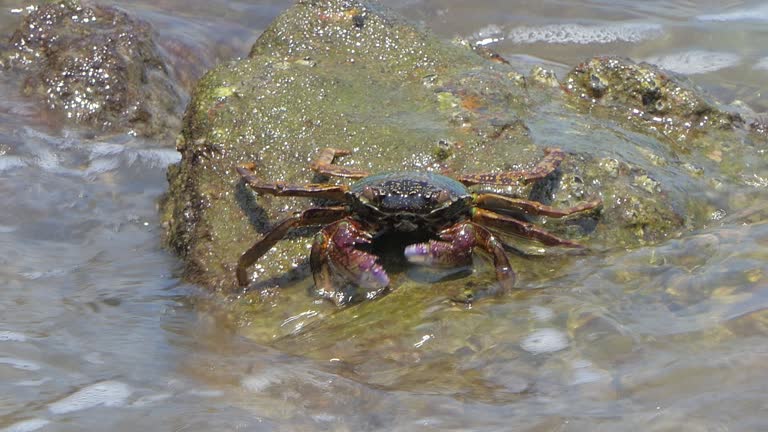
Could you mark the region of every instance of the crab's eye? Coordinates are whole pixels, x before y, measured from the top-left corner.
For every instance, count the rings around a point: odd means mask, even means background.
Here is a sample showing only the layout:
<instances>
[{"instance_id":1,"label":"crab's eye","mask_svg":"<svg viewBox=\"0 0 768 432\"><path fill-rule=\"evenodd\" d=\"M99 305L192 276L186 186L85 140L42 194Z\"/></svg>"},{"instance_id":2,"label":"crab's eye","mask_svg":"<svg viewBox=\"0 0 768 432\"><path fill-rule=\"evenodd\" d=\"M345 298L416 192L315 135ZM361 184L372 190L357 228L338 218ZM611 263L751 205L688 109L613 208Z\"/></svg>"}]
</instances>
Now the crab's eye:
<instances>
[{"instance_id":1,"label":"crab's eye","mask_svg":"<svg viewBox=\"0 0 768 432\"><path fill-rule=\"evenodd\" d=\"M370 202L375 202L379 196L375 190L369 186L366 186L363 190L361 194L363 198L364 198Z\"/></svg>"},{"instance_id":2,"label":"crab's eye","mask_svg":"<svg viewBox=\"0 0 768 432\"><path fill-rule=\"evenodd\" d=\"M443 203L449 201L451 197L449 193L444 190L442 190L436 195L435 200L438 203Z\"/></svg>"}]
</instances>

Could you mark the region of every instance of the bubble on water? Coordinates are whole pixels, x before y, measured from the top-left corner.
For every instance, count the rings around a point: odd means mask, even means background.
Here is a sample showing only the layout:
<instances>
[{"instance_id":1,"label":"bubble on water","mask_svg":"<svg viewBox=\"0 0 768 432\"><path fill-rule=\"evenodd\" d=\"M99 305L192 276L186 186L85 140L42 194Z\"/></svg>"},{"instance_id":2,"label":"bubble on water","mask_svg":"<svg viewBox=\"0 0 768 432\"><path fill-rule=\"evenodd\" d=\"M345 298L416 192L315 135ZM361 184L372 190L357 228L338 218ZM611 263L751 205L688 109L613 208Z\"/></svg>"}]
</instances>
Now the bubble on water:
<instances>
[{"instance_id":1,"label":"bubble on water","mask_svg":"<svg viewBox=\"0 0 768 432\"><path fill-rule=\"evenodd\" d=\"M742 60L741 56L734 53L697 50L670 54L646 58L644 61L660 66L660 67L674 72L687 75L712 72L734 66L738 65Z\"/></svg>"},{"instance_id":2,"label":"bubble on water","mask_svg":"<svg viewBox=\"0 0 768 432\"><path fill-rule=\"evenodd\" d=\"M508 33L507 38L515 43L533 43L542 42L556 44L604 44L618 42L629 42L633 43L656 38L663 34L663 27L655 23L639 23L633 22L599 25L563 24L554 24L537 27L524 26L513 29Z\"/></svg>"},{"instance_id":3,"label":"bubble on water","mask_svg":"<svg viewBox=\"0 0 768 432\"><path fill-rule=\"evenodd\" d=\"M768 5L762 5L752 8L739 9L727 12L716 14L707 14L698 16L697 19L701 21L718 21L722 22L731 21L746 21L757 22L768 21Z\"/></svg>"},{"instance_id":4,"label":"bubble on water","mask_svg":"<svg viewBox=\"0 0 768 432\"><path fill-rule=\"evenodd\" d=\"M41 369L40 365L34 362L29 361L10 357L0 357L0 364L5 364L17 369L24 370L32 371L36 371Z\"/></svg>"},{"instance_id":5,"label":"bubble on water","mask_svg":"<svg viewBox=\"0 0 768 432\"><path fill-rule=\"evenodd\" d=\"M523 339L520 344L521 348L526 351L534 354L538 354L556 352L564 349L568 347L569 343L567 336L562 331L551 328L543 328L535 331Z\"/></svg>"},{"instance_id":6,"label":"bubble on water","mask_svg":"<svg viewBox=\"0 0 768 432\"><path fill-rule=\"evenodd\" d=\"M105 406L110 407L123 406L132 392L131 388L127 384L116 381L103 381L84 388L58 401L49 404L48 409L55 414L63 414L82 410L98 406Z\"/></svg>"},{"instance_id":7,"label":"bubble on water","mask_svg":"<svg viewBox=\"0 0 768 432\"><path fill-rule=\"evenodd\" d=\"M15 332L11 331L0 331L0 341L24 342L27 340L26 336L20 333Z\"/></svg>"},{"instance_id":8,"label":"bubble on water","mask_svg":"<svg viewBox=\"0 0 768 432\"><path fill-rule=\"evenodd\" d=\"M49 424L50 422L49 420L41 419L30 419L15 423L3 429L0 429L0 432L30 432L38 430Z\"/></svg>"}]
</instances>

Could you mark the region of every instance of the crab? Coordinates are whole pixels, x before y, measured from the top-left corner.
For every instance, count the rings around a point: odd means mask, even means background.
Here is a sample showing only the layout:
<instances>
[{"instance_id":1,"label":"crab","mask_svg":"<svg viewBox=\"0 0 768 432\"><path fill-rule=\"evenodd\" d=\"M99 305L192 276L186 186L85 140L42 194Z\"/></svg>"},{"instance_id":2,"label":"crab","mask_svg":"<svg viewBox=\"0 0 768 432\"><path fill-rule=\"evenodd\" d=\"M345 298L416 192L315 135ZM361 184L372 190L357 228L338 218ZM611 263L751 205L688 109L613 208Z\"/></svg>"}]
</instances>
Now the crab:
<instances>
[{"instance_id":1,"label":"crab","mask_svg":"<svg viewBox=\"0 0 768 432\"><path fill-rule=\"evenodd\" d=\"M494 232L516 235L534 240L548 246L583 248L581 244L558 237L512 214L559 218L597 208L602 202L598 199L588 200L568 209L558 209L538 202L490 192L471 192L469 187L475 185L504 185L525 184L544 178L556 169L565 157L564 152L556 148L544 148L545 156L530 170L459 175L455 178L433 172L401 171L376 174L335 164L335 158L351 154L348 150L324 148L310 168L321 175L357 179L351 186L336 184L314 184L298 185L261 181L252 171L253 165L235 168L246 185L258 193L279 196L322 198L339 204L309 208L278 223L239 258L236 271L238 284L244 288L251 282L247 270L292 229L305 226L322 225L315 237L310 251L310 267L318 294L342 306L354 297L338 287L337 280L366 289L366 297L373 298L388 288L391 281L376 255L358 248L376 241L383 234L391 232L409 233L404 236L429 240L407 245L404 250L405 259L412 264L443 267L471 266L473 250L477 248L491 257L498 283L487 290L487 295L499 295L512 291L515 281L515 273L510 265L504 244Z\"/></svg>"}]
</instances>

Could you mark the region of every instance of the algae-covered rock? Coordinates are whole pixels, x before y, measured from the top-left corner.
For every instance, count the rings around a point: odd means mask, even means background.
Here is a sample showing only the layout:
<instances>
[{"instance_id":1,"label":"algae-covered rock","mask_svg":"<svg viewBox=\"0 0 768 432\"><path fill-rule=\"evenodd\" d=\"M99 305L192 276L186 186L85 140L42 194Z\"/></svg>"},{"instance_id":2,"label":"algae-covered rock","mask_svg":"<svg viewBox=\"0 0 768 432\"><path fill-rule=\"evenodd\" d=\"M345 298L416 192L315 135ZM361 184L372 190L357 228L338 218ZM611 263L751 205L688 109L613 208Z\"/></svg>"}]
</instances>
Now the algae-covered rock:
<instances>
[{"instance_id":1,"label":"algae-covered rock","mask_svg":"<svg viewBox=\"0 0 768 432\"><path fill-rule=\"evenodd\" d=\"M132 17L117 8L76 0L56 0L29 7L29 13L10 39L9 46L0 52L0 65L17 72L24 77L23 90L25 94L42 100L49 109L60 112L71 122L89 125L101 130L125 132L137 135L159 137L174 135L178 130L183 94L173 81L153 39L152 29L147 23Z\"/></svg>"},{"instance_id":2,"label":"algae-covered rock","mask_svg":"<svg viewBox=\"0 0 768 432\"><path fill-rule=\"evenodd\" d=\"M635 246L659 241L711 222L719 211L729 211L733 200L749 196L749 183L764 170L765 160L740 119L699 94L693 87L652 67L618 59L595 59L574 69L563 84L539 67L529 79L520 75L513 65L461 43L450 44L414 27L378 5L355 1L301 1L276 19L253 46L249 58L224 64L209 72L195 90L178 144L182 162L169 170L170 191L163 205L168 244L185 259L185 278L213 288L234 288L237 257L277 221L311 205L307 199L257 196L245 188L234 167L253 161L256 174L264 179L298 184L323 181L307 168L320 149L329 146L353 150L338 163L375 172L390 170L423 170L453 172L497 171L529 167L542 157L544 146L562 147L569 155L556 173L540 183L525 187L484 188L535 199L562 208L596 196L603 198L603 211L562 221L542 220L543 227L597 249ZM255 276L250 293L261 293L271 306L262 308L264 320L286 319L312 300L307 259L312 230L298 230L267 253L252 269ZM568 271L568 265L514 256L513 264L522 276L518 285L535 284ZM390 296L392 302L418 310L431 300ZM479 264L477 275L458 280L470 285L489 279L490 270ZM394 276L395 285L414 282L408 270Z\"/></svg>"},{"instance_id":3,"label":"algae-covered rock","mask_svg":"<svg viewBox=\"0 0 768 432\"><path fill-rule=\"evenodd\" d=\"M682 79L647 63L637 64L630 60L612 57L597 57L575 67L567 76L564 83L568 90L583 98L588 98L603 105L630 111L632 116L645 123L641 124L650 129L657 129L664 134L680 140L693 132L715 128L731 130L745 123L739 115L720 109L719 104L694 90L689 83L683 83Z\"/></svg>"}]
</instances>

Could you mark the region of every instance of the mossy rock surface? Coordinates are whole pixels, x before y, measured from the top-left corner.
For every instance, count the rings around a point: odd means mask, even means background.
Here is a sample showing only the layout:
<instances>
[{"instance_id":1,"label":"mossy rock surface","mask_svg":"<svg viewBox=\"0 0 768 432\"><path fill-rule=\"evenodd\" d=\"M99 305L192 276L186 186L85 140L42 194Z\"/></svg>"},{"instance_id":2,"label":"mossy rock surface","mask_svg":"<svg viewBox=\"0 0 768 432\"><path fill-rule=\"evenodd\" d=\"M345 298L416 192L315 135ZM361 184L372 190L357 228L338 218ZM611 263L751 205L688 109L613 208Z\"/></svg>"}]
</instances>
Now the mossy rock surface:
<instances>
[{"instance_id":1,"label":"mossy rock surface","mask_svg":"<svg viewBox=\"0 0 768 432\"><path fill-rule=\"evenodd\" d=\"M309 199L256 196L243 185L234 167L253 161L257 175L267 180L300 184L321 181L308 167L322 147L337 147L353 151L338 163L371 171L410 170L472 172L528 168L541 158L545 147L562 147L568 156L555 175L534 186L489 189L535 199L565 208L592 197L602 197L602 211L566 221L540 220L547 229L590 246L593 251L614 250L652 244L716 222L721 215L750 201L760 172L765 172L764 137L748 129L740 117L701 95L692 85L654 67L616 58L596 58L576 67L561 83L539 69L530 78L520 74L515 65L461 43L447 43L377 5L354 1L301 1L277 18L254 45L248 58L221 65L205 75L195 90L178 144L183 160L169 170L170 191L162 206L169 244L184 260L186 279L228 293L237 292L234 269L239 255L276 222L312 204ZM453 308L444 298L466 286L493 283L493 271L479 259L476 274L441 284L427 283L408 270L393 274L397 292L372 302L339 311L313 297L307 260L313 231L300 229L278 244L251 269L256 279L235 308L237 319L250 324L255 337L268 340L298 331L284 322L311 308L315 313L296 322L332 327L336 321L363 334L364 330L345 321L364 308L374 321L399 311L401 318L383 333L400 334L419 325L423 311L436 306ZM547 286L589 258L556 255L549 259L512 257L521 289Z\"/></svg>"}]
</instances>

